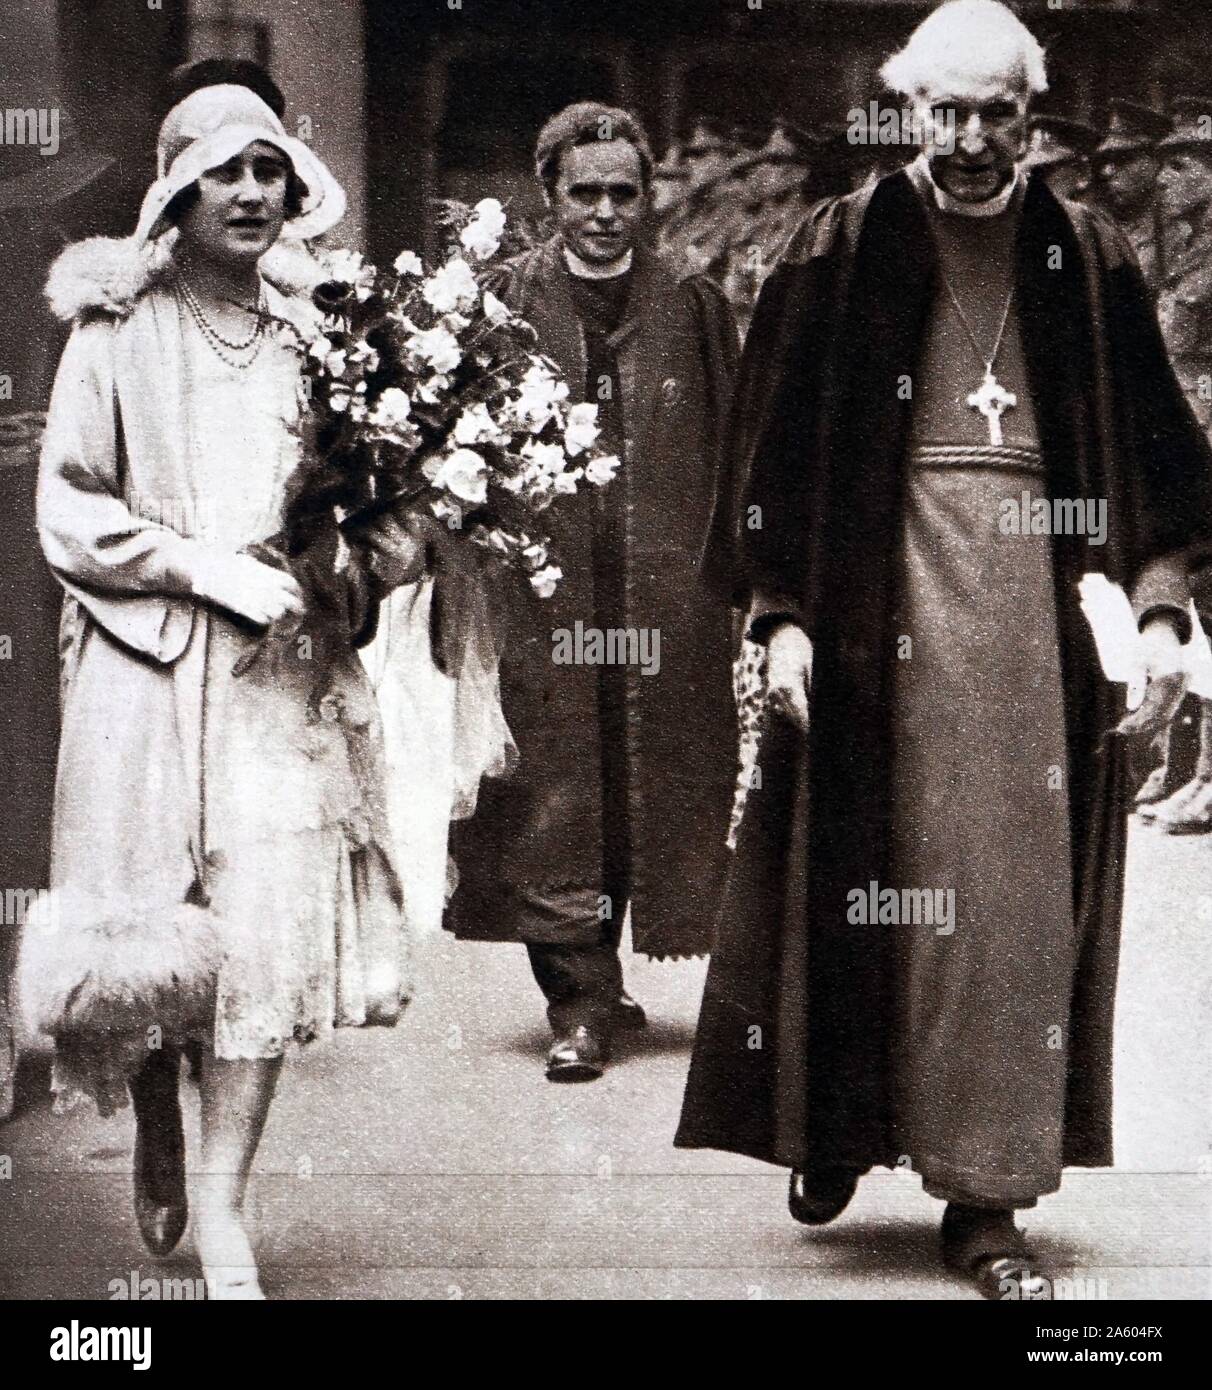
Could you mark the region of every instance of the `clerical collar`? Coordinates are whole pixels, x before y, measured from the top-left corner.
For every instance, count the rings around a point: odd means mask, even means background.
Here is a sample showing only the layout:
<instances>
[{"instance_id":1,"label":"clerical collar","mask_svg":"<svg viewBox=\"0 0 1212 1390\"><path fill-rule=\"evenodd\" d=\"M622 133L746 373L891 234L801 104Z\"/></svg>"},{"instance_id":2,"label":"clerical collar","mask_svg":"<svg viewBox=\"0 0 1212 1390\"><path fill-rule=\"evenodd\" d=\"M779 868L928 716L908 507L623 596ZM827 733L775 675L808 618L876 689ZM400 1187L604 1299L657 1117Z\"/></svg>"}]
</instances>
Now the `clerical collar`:
<instances>
[{"instance_id":1,"label":"clerical collar","mask_svg":"<svg viewBox=\"0 0 1212 1390\"><path fill-rule=\"evenodd\" d=\"M614 279L630 271L633 260L633 249L629 248L623 256L605 265L594 265L582 259L566 245L562 247L566 265L571 274L578 278L595 280Z\"/></svg>"},{"instance_id":2,"label":"clerical collar","mask_svg":"<svg viewBox=\"0 0 1212 1390\"><path fill-rule=\"evenodd\" d=\"M1016 169L1015 177L1009 181L1004 189L990 199L979 203L969 203L955 199L937 184L933 178L926 155L922 153L906 167L906 172L923 198L933 198L935 205L941 211L971 218L988 218L1000 215L1007 210L1024 180L1021 169Z\"/></svg>"}]
</instances>

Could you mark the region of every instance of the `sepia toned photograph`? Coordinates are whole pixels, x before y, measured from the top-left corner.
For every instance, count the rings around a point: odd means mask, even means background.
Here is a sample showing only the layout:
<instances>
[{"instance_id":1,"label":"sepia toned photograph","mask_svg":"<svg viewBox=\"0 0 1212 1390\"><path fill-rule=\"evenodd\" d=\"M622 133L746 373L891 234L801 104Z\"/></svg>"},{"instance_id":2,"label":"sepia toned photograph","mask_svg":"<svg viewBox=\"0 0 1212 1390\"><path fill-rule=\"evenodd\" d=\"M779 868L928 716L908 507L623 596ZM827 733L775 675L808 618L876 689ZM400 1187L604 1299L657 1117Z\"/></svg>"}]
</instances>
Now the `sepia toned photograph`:
<instances>
[{"instance_id":1,"label":"sepia toned photograph","mask_svg":"<svg viewBox=\"0 0 1212 1390\"><path fill-rule=\"evenodd\" d=\"M152 1355L163 1302L814 1302L823 1321L860 1304L867 1338L906 1306L970 1334L1014 1369L1039 1361L1163 1362L1188 1306L1212 1295L1212 5L1194 0L4 0L0 15L0 724L0 1293L33 1361L188 1366L195 1313ZM1032 1303L979 1322L955 1304Z\"/></svg>"}]
</instances>

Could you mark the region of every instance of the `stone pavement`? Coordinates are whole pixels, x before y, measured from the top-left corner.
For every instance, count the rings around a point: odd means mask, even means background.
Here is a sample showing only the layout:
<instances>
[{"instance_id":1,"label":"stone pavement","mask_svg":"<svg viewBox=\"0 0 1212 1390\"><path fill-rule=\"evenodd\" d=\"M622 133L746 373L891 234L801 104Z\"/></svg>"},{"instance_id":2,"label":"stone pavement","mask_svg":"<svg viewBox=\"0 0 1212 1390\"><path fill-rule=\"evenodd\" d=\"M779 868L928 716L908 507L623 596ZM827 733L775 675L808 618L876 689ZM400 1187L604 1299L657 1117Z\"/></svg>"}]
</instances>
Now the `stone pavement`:
<instances>
[{"instance_id":1,"label":"stone pavement","mask_svg":"<svg viewBox=\"0 0 1212 1390\"><path fill-rule=\"evenodd\" d=\"M542 1076L547 1030L521 948L455 944L436 936L420 943L418 999L398 1029L346 1033L293 1059L286 1070L257 1165L249 1213L270 1298L971 1298L934 1265L938 1206L911 1174L872 1173L839 1223L816 1233L797 1226L784 1210L786 1174L753 1161L671 1148L704 969L703 963L628 962L628 984L650 1011L651 1028L624 1044L615 1066L597 1084L553 1087ZM1096 1296L1207 1299L1212 1284L1212 838L1175 839L1141 828L1133 833L1118 1018L1117 1170L1070 1173L1061 1192L1025 1217L1040 1246ZM200 1270L188 1244L160 1266L143 1250L129 1205L132 1117L51 1116L38 1059L26 1059L15 1120L0 1127L0 1155L11 1158L11 1178L0 1177L0 1298L107 1298L112 1280L198 1277ZM196 1100L186 1086L190 1144L196 1142Z\"/></svg>"}]
</instances>

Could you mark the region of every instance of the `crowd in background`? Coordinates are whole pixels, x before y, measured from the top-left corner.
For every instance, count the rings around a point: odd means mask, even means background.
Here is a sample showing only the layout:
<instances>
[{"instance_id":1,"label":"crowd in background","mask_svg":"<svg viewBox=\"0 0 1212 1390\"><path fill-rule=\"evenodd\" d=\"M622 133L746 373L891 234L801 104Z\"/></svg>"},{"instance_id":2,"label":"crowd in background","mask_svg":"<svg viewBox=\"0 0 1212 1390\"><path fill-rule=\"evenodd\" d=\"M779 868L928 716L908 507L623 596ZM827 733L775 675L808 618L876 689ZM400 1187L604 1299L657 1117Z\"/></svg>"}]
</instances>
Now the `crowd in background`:
<instances>
[{"instance_id":1,"label":"crowd in background","mask_svg":"<svg viewBox=\"0 0 1212 1390\"><path fill-rule=\"evenodd\" d=\"M1121 226L1156 298L1161 329L1178 376L1203 427L1212 435L1212 99L1178 96L1166 111L1123 99L1110 102L1102 128L1051 113L1034 116L1025 166L1040 170L1054 193L1098 208ZM679 273L700 272L711 275L724 290L744 331L762 286L788 240L820 199L853 191L913 158L913 147L849 142L846 129L810 133L783 119L766 131L724 127L699 119L686 142L669 147L654 174L653 202L659 251ZM1139 816L1173 835L1212 831L1212 704L1190 696L1157 753L1159 760L1138 791Z\"/></svg>"},{"instance_id":2,"label":"crowd in background","mask_svg":"<svg viewBox=\"0 0 1212 1390\"><path fill-rule=\"evenodd\" d=\"M763 279L776 264L783 245L819 199L849 192L906 164L915 152L912 146L850 142L846 125L810 132L783 118L766 130L731 127L700 118L685 141L671 145L655 170L653 196L659 249L681 272L706 272L718 281L746 325ZM1112 101L1104 129L1049 113L1033 117L1026 168L1041 168L1054 192L1100 206L1123 225L1155 291L1161 288L1168 260L1185 279L1192 267L1212 276L1212 259L1201 253L1212 189L1212 126L1202 113L1212 102L1179 97L1168 114L1130 101ZM1162 165L1180 158L1195 163L1203 174L1199 210L1169 202L1174 214L1167 216ZM1177 329L1172 351L1189 357L1189 324ZM1180 242L1166 258L1161 242L1176 239ZM1206 402L1200 417L1212 426L1212 411Z\"/></svg>"}]
</instances>

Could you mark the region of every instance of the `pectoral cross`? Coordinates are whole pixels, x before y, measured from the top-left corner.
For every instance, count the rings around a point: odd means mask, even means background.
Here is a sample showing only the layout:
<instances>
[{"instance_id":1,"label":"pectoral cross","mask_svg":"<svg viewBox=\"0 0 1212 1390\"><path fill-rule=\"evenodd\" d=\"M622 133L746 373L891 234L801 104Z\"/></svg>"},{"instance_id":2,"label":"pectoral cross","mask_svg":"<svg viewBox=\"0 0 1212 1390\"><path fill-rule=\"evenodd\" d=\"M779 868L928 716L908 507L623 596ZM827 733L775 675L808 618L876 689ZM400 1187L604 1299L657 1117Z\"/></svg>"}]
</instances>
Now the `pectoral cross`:
<instances>
[{"instance_id":1,"label":"pectoral cross","mask_svg":"<svg viewBox=\"0 0 1212 1390\"><path fill-rule=\"evenodd\" d=\"M1001 418L1004 411L1017 405L1017 396L1002 387L994 375L991 366L987 367L982 386L966 398L968 406L980 412L987 420L989 431L989 441L991 445L1003 445Z\"/></svg>"}]
</instances>

